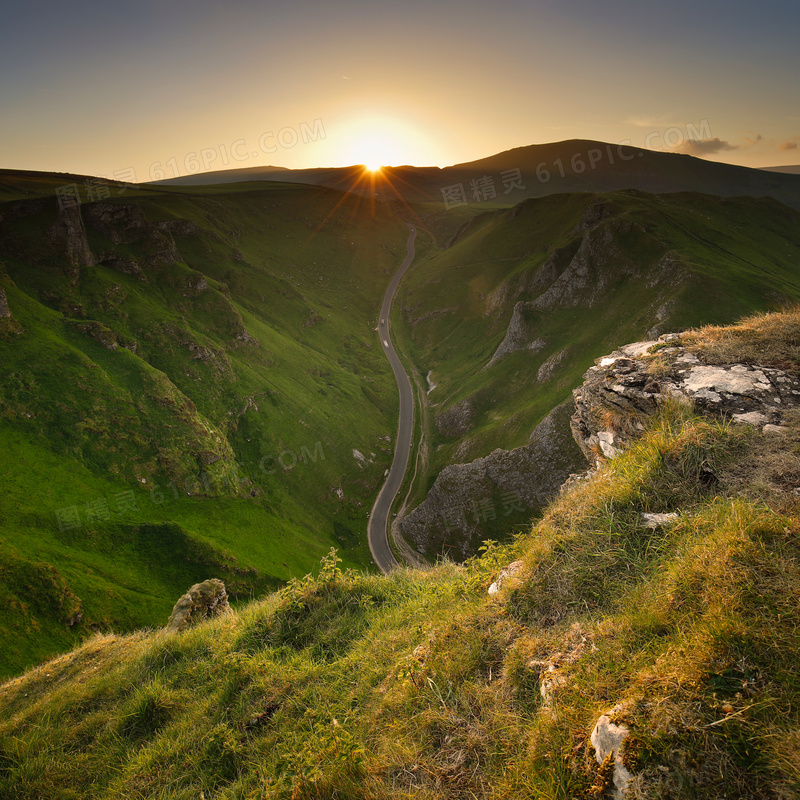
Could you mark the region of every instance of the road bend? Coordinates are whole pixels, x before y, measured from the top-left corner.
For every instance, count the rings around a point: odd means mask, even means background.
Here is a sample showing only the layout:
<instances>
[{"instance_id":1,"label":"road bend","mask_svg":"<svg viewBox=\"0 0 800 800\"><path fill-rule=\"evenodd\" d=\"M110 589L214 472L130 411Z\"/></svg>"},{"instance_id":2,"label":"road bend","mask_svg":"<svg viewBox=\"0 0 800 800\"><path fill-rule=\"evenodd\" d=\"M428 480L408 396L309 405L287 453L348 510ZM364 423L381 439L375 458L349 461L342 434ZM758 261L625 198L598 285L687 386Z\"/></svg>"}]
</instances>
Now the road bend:
<instances>
[{"instance_id":1,"label":"road bend","mask_svg":"<svg viewBox=\"0 0 800 800\"><path fill-rule=\"evenodd\" d=\"M399 419L393 459L387 478L376 499L368 521L368 542L373 559L381 571L385 573L400 565L389 546L390 509L401 485L409 460L412 443L414 412L414 402L411 382L392 344L390 328L390 312L395 293L402 278L414 258L416 231L415 226L409 225L410 233L407 243L407 256L386 290L380 312L378 331L382 348L393 369L399 391Z\"/></svg>"}]
</instances>

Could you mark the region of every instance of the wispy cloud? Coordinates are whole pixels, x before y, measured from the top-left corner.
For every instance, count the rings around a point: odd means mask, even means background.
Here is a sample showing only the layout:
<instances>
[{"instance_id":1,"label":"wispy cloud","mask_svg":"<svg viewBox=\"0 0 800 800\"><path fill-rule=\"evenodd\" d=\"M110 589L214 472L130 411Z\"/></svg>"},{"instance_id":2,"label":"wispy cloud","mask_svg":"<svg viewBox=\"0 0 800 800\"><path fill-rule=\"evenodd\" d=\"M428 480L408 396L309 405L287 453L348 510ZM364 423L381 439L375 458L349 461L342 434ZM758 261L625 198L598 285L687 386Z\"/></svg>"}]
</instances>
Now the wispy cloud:
<instances>
[{"instance_id":1,"label":"wispy cloud","mask_svg":"<svg viewBox=\"0 0 800 800\"><path fill-rule=\"evenodd\" d=\"M717 137L707 139L699 140L688 139L676 148L675 147L673 152L696 156L701 156L713 154L726 151L738 149L738 145L733 145L728 142Z\"/></svg>"},{"instance_id":2,"label":"wispy cloud","mask_svg":"<svg viewBox=\"0 0 800 800\"><path fill-rule=\"evenodd\" d=\"M656 115L658 116L640 117L633 117L626 120L626 124L633 125L637 127L650 128L659 128L669 126L673 124L671 115Z\"/></svg>"},{"instance_id":3,"label":"wispy cloud","mask_svg":"<svg viewBox=\"0 0 800 800\"><path fill-rule=\"evenodd\" d=\"M750 147L754 146L764 141L764 137L760 134L758 134L754 137L743 136L746 147Z\"/></svg>"},{"instance_id":4,"label":"wispy cloud","mask_svg":"<svg viewBox=\"0 0 800 800\"><path fill-rule=\"evenodd\" d=\"M795 141L785 141L778 146L778 150L786 152L798 149L799 144Z\"/></svg>"}]
</instances>

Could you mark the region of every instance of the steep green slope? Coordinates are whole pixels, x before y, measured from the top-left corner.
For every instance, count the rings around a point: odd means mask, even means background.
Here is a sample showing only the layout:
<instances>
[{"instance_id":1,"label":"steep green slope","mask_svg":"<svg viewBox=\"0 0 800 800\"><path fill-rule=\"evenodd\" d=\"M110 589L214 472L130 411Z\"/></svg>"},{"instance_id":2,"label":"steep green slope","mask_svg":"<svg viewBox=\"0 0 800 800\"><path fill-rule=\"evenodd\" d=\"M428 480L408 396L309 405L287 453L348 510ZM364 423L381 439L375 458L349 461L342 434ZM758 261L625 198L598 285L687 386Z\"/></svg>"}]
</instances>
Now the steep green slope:
<instances>
[{"instance_id":1,"label":"steep green slope","mask_svg":"<svg viewBox=\"0 0 800 800\"><path fill-rule=\"evenodd\" d=\"M530 532L505 547L489 546L480 561L375 577L340 569L331 555L318 576L294 582L279 593L182 634L98 635L76 650L5 684L0 691L0 792L22 800L46 798L331 798L601 798L610 786L613 758L598 764L590 735L602 715L629 729L620 758L633 777L631 796L660 800L794 798L800 793L800 685L796 667L800 652L796 602L800 587L800 516L792 490L760 493L757 463L770 453L797 469L797 414L780 436L696 416L687 407L666 405L636 445L557 500ZM745 359L765 348L796 376L800 374L800 321L796 313L749 323L731 334L718 331L691 337L695 347ZM652 530L642 521L642 511L681 511L679 522ZM485 593L500 568L517 559L517 571L492 598Z\"/></svg>"},{"instance_id":2,"label":"steep green slope","mask_svg":"<svg viewBox=\"0 0 800 800\"><path fill-rule=\"evenodd\" d=\"M394 382L373 332L382 292L404 256L407 228L385 208L333 190L275 184L201 190L114 191L103 201L62 208L49 196L0 205L0 289L7 313L0 316L0 442L5 480L0 502L2 565L9 597L0 615L4 641L2 670L17 670L97 626L124 629L160 621L193 578L224 571L236 597L245 597L305 572L334 544L350 565L367 565L370 559L364 536L367 514L390 457L396 407ZM47 602L24 576L36 572L52 589Z\"/></svg>"},{"instance_id":3,"label":"steep green slope","mask_svg":"<svg viewBox=\"0 0 800 800\"><path fill-rule=\"evenodd\" d=\"M623 344L701 323L727 323L744 313L800 300L800 213L772 201L691 194L652 195L627 191L600 195L576 194L554 195L476 217L464 227L454 242L415 266L399 291L395 328L401 344L417 371L421 399L428 402L426 438L421 445L416 484L408 506L419 505L438 473L448 464L469 462L498 448L511 449L525 444L537 423L555 406L567 399L594 358ZM487 520L483 539L500 535L504 520Z\"/></svg>"}]
</instances>

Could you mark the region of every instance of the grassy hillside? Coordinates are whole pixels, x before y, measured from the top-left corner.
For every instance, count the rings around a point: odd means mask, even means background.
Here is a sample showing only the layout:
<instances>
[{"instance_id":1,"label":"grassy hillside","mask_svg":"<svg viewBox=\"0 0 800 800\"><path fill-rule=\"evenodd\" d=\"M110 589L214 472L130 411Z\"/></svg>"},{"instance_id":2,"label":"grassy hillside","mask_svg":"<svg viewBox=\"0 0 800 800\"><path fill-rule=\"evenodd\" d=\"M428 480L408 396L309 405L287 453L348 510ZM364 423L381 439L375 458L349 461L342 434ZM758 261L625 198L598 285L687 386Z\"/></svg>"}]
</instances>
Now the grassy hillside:
<instances>
[{"instance_id":1,"label":"grassy hillside","mask_svg":"<svg viewBox=\"0 0 800 800\"><path fill-rule=\"evenodd\" d=\"M0 467L5 481L0 501L0 572L5 578L0 630L5 643L0 668L6 675L71 644L91 629L127 629L160 621L194 578L224 572L236 598L245 598L306 572L334 545L350 567L371 563L364 536L368 511L391 456L397 403L394 381L373 333L383 290L405 255L406 227L387 209L332 190L276 183L206 189L110 189L110 197L91 203L81 183L82 206L63 209L48 192L62 176L19 177L10 188L29 199L1 204L0 285L11 315L0 319Z\"/></svg>"},{"instance_id":2,"label":"grassy hillside","mask_svg":"<svg viewBox=\"0 0 800 800\"><path fill-rule=\"evenodd\" d=\"M626 190L603 195L567 194L527 201L511 209L493 211L468 221L450 247L433 251L410 272L399 292L395 323L399 341L415 367L422 398L428 402L427 425L411 507L421 502L436 475L447 465L488 455L496 448L512 449L525 443L538 422L556 405L568 398L593 359L627 342L703 323L728 323L745 313L800 301L800 213L772 201L691 194L652 195ZM511 345L506 354L495 358L504 339ZM487 528L487 537L501 531Z\"/></svg>"},{"instance_id":3,"label":"grassy hillside","mask_svg":"<svg viewBox=\"0 0 800 800\"><path fill-rule=\"evenodd\" d=\"M97 635L73 652L36 668L0 688L0 793L17 798L357 798L600 798L610 783L609 761L598 766L589 738L597 718L606 713L629 728L622 759L634 777L630 796L644 799L789 798L800 796L800 687L796 667L800 653L796 603L800 587L800 510L791 483L766 480L765 465L797 470L800 432L796 419L780 437L703 418L678 406L665 408L637 445L556 500L532 530L504 547L489 544L481 558L460 567L445 563L428 572L400 570L385 577L341 570L334 555L325 558L321 571L237 611L182 634ZM738 332L703 331L690 338L697 351L747 359L764 347L795 375L800 374L800 318L795 313L746 324ZM640 520L642 511L681 511L679 522L652 531ZM523 568L492 598L485 592L499 569L515 559ZM709 468L718 480L709 487Z\"/></svg>"}]
</instances>

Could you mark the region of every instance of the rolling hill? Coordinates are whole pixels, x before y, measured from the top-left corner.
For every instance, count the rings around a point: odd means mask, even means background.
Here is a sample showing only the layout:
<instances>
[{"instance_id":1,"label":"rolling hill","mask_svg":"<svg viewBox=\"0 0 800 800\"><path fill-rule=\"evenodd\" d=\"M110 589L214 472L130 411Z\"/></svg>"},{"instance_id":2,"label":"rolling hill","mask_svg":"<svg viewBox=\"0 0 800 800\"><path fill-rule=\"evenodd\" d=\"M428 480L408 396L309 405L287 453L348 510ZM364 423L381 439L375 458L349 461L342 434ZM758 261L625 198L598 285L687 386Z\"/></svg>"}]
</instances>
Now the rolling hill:
<instances>
[{"instance_id":1,"label":"rolling hill","mask_svg":"<svg viewBox=\"0 0 800 800\"><path fill-rule=\"evenodd\" d=\"M589 140L568 140L562 142L519 147L489 157L444 168L401 166L384 168L384 180L373 185L363 180L361 167L295 170L272 167L260 167L192 174L159 181L156 185L205 185L238 181L275 180L305 183L370 193L376 192L389 199L401 198L405 201L443 207L448 187L450 212L470 205L475 212L493 205L512 205L525 199L559 193L600 192L629 189L658 193L691 191L724 196L770 197L800 210L800 177L705 160L685 155Z\"/></svg>"},{"instance_id":2,"label":"rolling hill","mask_svg":"<svg viewBox=\"0 0 800 800\"><path fill-rule=\"evenodd\" d=\"M621 792L650 800L774 800L797 797L800 787L797 747L800 725L798 597L800 590L797 483L800 434L796 407L784 414L779 434L697 413L683 403L666 403L645 418L630 447L560 496L537 523L504 548L490 543L479 560L377 576L343 569L331 553L316 575L182 632L142 631L126 635L102 634L0 687L0 794L20 800L83 798L175 800L269 796L283 800L349 797L355 800L423 798L604 798ZM697 363L747 362L755 352L779 360L793 386L800 374L800 320L796 313L747 320L734 328L696 331L684 339ZM657 351L648 357L654 378L666 376ZM607 407L616 425L625 421Z\"/></svg>"}]
</instances>

